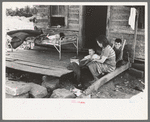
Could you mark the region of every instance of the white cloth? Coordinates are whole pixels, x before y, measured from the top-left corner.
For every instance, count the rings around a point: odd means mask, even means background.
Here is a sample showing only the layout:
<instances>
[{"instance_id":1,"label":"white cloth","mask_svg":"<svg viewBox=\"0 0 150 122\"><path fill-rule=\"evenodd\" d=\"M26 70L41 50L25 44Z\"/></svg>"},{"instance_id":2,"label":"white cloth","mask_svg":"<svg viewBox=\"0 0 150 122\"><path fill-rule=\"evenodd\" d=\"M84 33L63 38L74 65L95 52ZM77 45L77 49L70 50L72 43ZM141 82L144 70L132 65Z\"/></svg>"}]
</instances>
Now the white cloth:
<instances>
[{"instance_id":1,"label":"white cloth","mask_svg":"<svg viewBox=\"0 0 150 122\"><path fill-rule=\"evenodd\" d=\"M87 59L100 59L100 56L96 54L94 54L91 58L91 55L88 55L83 58Z\"/></svg>"},{"instance_id":2,"label":"white cloth","mask_svg":"<svg viewBox=\"0 0 150 122\"><path fill-rule=\"evenodd\" d=\"M134 31L135 28L135 21L136 13L136 9L135 8L131 8L130 13L130 15L128 23Z\"/></svg>"}]
</instances>

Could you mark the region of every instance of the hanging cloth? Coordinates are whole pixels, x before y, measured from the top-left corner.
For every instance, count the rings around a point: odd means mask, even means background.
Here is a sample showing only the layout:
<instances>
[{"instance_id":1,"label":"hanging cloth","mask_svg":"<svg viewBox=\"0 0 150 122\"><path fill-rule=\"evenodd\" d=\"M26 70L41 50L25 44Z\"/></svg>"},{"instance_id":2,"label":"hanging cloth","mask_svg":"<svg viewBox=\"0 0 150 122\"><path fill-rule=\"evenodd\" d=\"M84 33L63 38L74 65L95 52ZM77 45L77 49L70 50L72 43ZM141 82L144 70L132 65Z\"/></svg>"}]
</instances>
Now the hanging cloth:
<instances>
[{"instance_id":1,"label":"hanging cloth","mask_svg":"<svg viewBox=\"0 0 150 122\"><path fill-rule=\"evenodd\" d=\"M131 8L130 13L128 24L129 24L134 31L135 28L135 23L136 13L136 9L135 8Z\"/></svg>"}]
</instances>

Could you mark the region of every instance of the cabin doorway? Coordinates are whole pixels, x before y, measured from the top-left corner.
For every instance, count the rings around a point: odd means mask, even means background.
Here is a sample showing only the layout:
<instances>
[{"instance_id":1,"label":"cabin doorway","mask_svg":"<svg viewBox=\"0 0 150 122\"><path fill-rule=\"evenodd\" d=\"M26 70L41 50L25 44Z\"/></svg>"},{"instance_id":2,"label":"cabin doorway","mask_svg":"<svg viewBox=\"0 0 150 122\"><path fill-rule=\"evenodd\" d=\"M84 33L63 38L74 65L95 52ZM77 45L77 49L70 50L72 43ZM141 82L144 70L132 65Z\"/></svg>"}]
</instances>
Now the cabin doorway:
<instances>
[{"instance_id":1,"label":"cabin doorway","mask_svg":"<svg viewBox=\"0 0 150 122\"><path fill-rule=\"evenodd\" d=\"M107 6L85 6L85 22L84 20L85 24L84 22L85 26L85 37L84 46L85 48L94 47L96 46L96 42L95 38L99 35L106 35L106 24L107 10Z\"/></svg>"}]
</instances>

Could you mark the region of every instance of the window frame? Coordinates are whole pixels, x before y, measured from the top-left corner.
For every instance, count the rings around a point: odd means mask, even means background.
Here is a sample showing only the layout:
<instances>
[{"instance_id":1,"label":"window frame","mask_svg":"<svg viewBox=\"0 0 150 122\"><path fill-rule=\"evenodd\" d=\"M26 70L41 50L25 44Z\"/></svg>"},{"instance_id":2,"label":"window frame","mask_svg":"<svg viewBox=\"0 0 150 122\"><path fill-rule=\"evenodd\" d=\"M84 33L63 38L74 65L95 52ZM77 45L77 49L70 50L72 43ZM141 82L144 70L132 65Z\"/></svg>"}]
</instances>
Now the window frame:
<instances>
[{"instance_id":1,"label":"window frame","mask_svg":"<svg viewBox=\"0 0 150 122\"><path fill-rule=\"evenodd\" d=\"M52 6L55 6L53 5L50 5L49 10L50 11L49 15L50 13L49 20L50 18L49 22L49 26L52 28L57 28L57 26L52 26L51 23L51 18L54 17L64 17L65 25L65 26L60 27L63 28L68 28L68 16L69 12L68 14L69 10L69 6L68 5L64 5L65 9L65 15L52 15ZM62 6L60 5L55 5L56 6Z\"/></svg>"}]
</instances>

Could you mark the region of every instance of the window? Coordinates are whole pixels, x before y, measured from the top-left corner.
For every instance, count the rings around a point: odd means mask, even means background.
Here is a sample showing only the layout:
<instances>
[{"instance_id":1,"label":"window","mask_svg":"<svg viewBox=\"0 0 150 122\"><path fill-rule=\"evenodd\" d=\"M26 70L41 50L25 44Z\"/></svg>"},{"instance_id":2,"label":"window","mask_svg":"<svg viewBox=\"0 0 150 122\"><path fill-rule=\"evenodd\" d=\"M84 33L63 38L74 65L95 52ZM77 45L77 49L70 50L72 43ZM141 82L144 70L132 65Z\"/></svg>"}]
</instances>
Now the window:
<instances>
[{"instance_id":1,"label":"window","mask_svg":"<svg viewBox=\"0 0 150 122\"><path fill-rule=\"evenodd\" d=\"M136 19L137 15L137 12L136 14L135 10L138 11L138 16L139 14L138 19L138 28L139 30L143 30L145 27L145 6L131 6L132 7L129 6L127 7L130 7L130 12L129 21L130 24L128 24L134 28L135 22L136 21L132 21Z\"/></svg>"},{"instance_id":2,"label":"window","mask_svg":"<svg viewBox=\"0 0 150 122\"><path fill-rule=\"evenodd\" d=\"M62 27L67 27L68 25L68 21L67 23L68 19L68 6L65 6L62 5L58 6L50 6L50 26L51 26L55 27L59 25Z\"/></svg>"}]
</instances>

